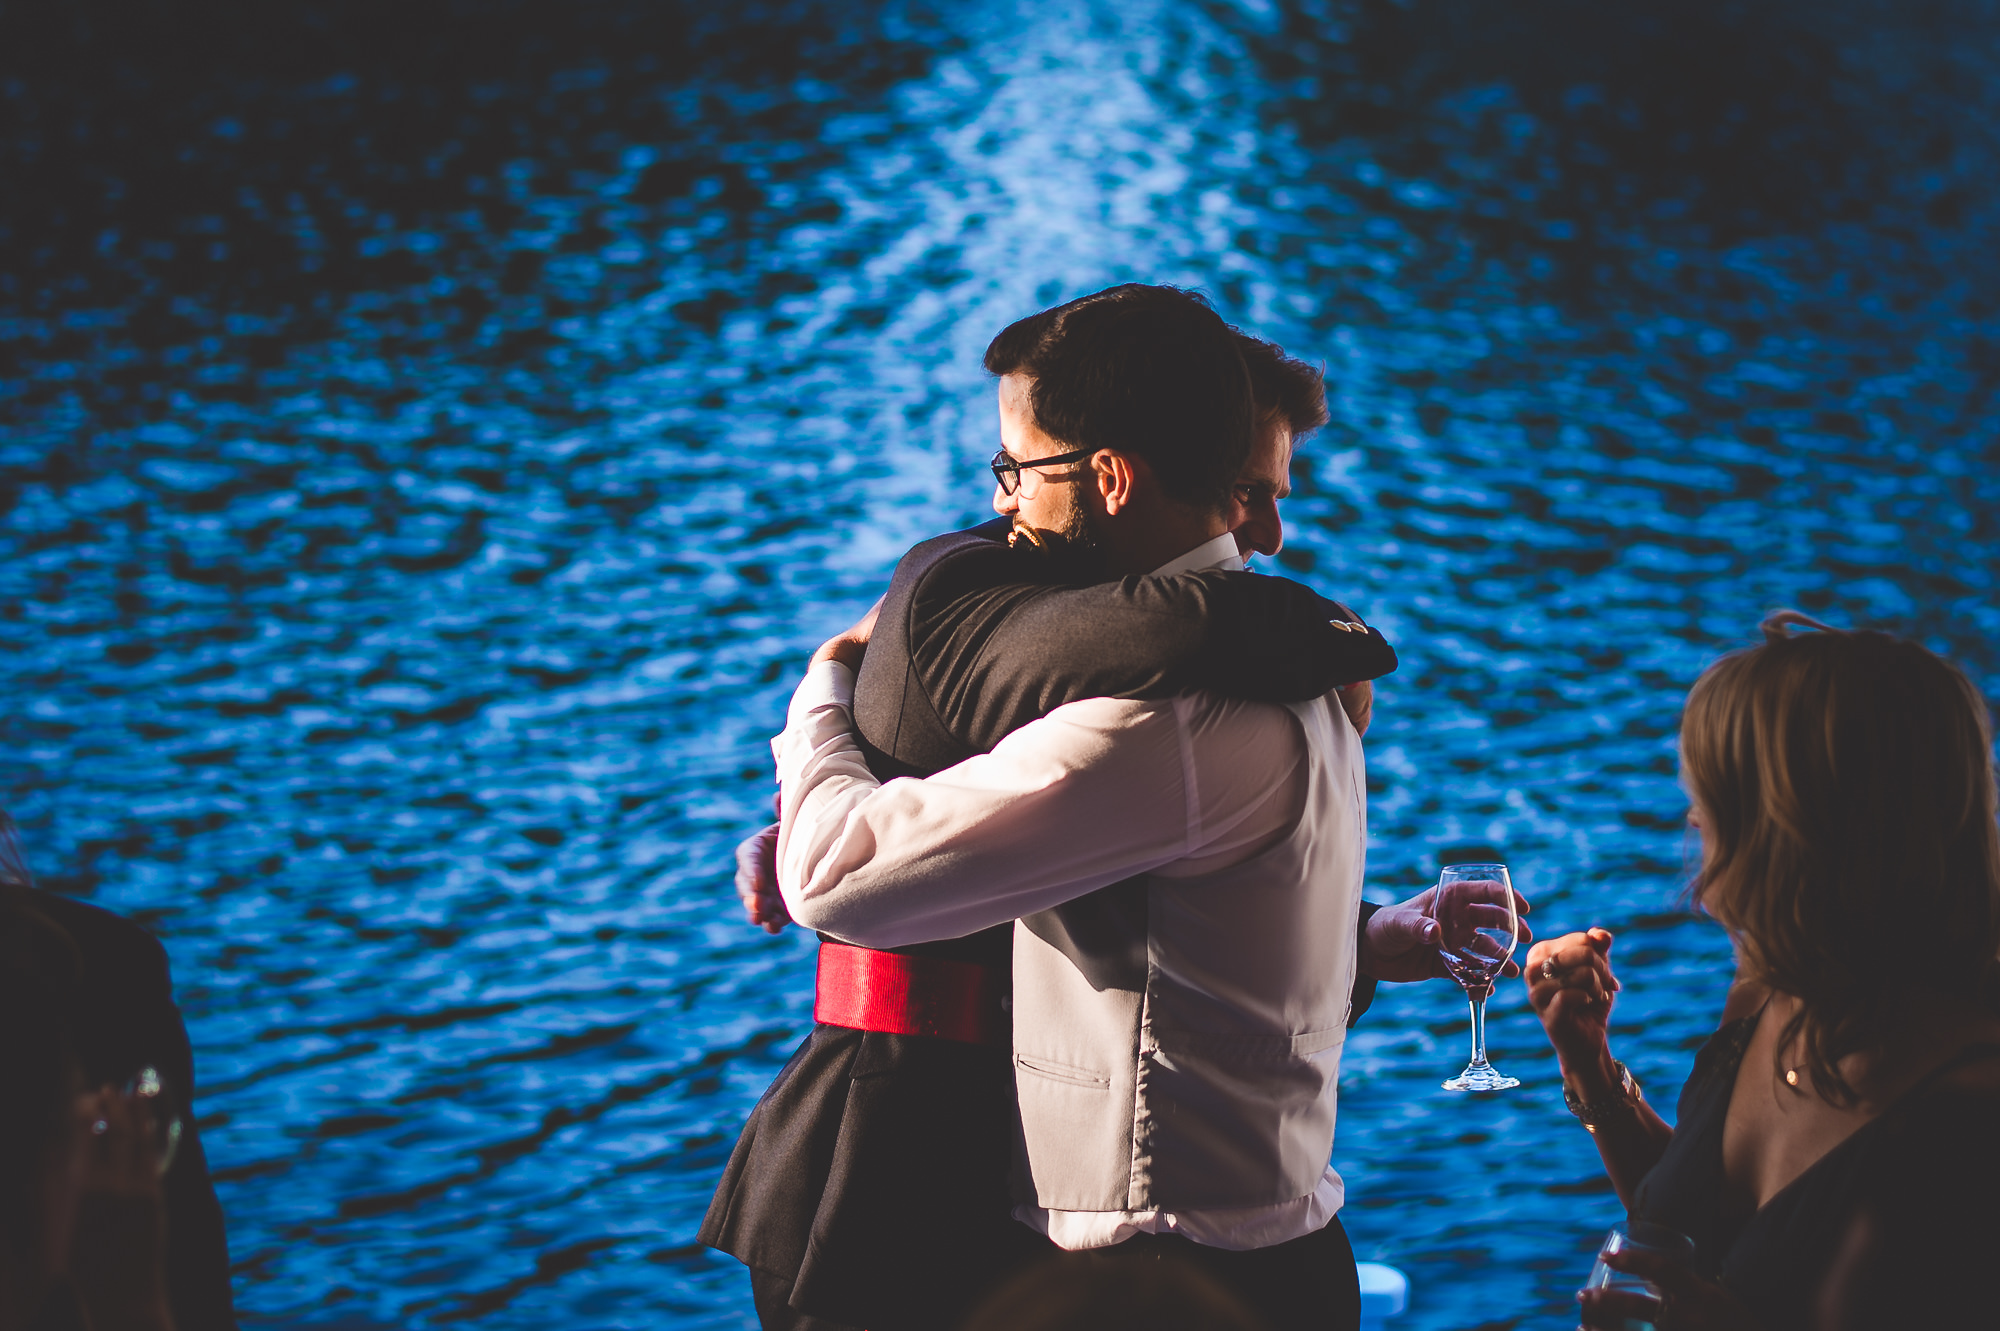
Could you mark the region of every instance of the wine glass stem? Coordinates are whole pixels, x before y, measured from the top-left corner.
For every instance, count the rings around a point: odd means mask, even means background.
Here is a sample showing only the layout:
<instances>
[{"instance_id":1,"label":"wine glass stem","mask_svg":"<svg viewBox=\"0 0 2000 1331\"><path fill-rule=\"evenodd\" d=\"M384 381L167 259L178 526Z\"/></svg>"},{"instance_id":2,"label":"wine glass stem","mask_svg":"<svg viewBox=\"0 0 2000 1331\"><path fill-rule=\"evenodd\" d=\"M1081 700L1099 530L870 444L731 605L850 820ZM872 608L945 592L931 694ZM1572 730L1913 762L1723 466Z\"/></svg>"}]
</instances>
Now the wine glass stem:
<instances>
[{"instance_id":1,"label":"wine glass stem","mask_svg":"<svg viewBox=\"0 0 2000 1331\"><path fill-rule=\"evenodd\" d=\"M1487 1062L1484 1022L1484 1006L1489 990L1485 987L1467 989L1471 1013L1471 1025L1472 1043L1471 1066L1484 1067Z\"/></svg>"}]
</instances>

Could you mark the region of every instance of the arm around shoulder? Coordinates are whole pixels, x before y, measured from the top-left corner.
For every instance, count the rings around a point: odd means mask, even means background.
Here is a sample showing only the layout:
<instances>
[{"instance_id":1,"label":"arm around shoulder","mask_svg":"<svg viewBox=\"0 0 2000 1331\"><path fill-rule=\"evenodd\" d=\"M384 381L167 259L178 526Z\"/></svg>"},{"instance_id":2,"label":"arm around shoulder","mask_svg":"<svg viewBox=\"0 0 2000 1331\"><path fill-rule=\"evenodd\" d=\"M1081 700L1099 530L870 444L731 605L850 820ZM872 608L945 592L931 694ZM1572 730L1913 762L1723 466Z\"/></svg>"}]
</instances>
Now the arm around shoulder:
<instances>
[{"instance_id":1,"label":"arm around shoulder","mask_svg":"<svg viewBox=\"0 0 2000 1331\"><path fill-rule=\"evenodd\" d=\"M912 654L923 666L934 703L947 728L976 750L990 749L1004 734L1066 703L1089 697L1162 697L1199 688L1250 701L1302 701L1395 670L1396 654L1379 632L1361 625L1351 611L1288 579L1216 570L1076 585L1032 581L1021 570L1019 551L970 550L931 575L913 618Z\"/></svg>"}]
</instances>

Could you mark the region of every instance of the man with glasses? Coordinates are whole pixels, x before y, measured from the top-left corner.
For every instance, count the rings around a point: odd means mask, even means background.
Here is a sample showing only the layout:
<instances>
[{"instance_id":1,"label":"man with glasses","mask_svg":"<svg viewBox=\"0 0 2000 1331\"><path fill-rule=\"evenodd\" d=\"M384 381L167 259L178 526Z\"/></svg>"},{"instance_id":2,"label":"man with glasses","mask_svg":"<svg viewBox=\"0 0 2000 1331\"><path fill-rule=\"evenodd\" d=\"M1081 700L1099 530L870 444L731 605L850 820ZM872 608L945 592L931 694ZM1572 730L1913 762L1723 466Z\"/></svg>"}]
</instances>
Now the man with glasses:
<instances>
[{"instance_id":1,"label":"man with glasses","mask_svg":"<svg viewBox=\"0 0 2000 1331\"><path fill-rule=\"evenodd\" d=\"M926 775L990 748L1010 731L1074 698L1166 696L1202 687L1238 697L1302 701L1394 668L1393 652L1350 612L1284 580L1247 578L1223 512L1255 505L1259 496L1232 491L1260 438L1240 342L1199 300L1166 288L1122 287L1018 323L996 339L987 364L999 374L1003 450L992 461L1001 521L922 544L901 563L866 644L854 633L825 651L863 664L855 701L861 754L875 776ZM701 1238L750 1264L765 1326L939 1326L955 1321L984 1284L1050 1247L1036 1233L1008 1219L1013 1080L1004 1045L1011 926L999 924L943 942L879 950L823 941L814 1032L759 1106L726 1172ZM776 912L754 907L767 927L780 927ZM1008 360L1034 356L1033 376ZM1066 446L1063 438L1125 447Z\"/></svg>"}]
</instances>

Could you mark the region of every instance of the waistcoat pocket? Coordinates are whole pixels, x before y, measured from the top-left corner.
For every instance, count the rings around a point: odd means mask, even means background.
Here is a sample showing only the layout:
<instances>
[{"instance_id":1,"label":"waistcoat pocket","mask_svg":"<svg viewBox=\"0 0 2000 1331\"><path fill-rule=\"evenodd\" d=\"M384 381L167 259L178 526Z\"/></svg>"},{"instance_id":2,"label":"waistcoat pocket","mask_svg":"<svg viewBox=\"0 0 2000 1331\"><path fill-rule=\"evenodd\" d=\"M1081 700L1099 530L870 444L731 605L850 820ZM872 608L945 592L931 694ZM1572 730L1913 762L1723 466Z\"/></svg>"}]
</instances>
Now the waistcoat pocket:
<instances>
[{"instance_id":1,"label":"waistcoat pocket","mask_svg":"<svg viewBox=\"0 0 2000 1331\"><path fill-rule=\"evenodd\" d=\"M1109 1089L1112 1079L1106 1074L1047 1059L1016 1053L1015 1062L1020 1070L1048 1079L1088 1088Z\"/></svg>"},{"instance_id":2,"label":"waistcoat pocket","mask_svg":"<svg viewBox=\"0 0 2000 1331\"><path fill-rule=\"evenodd\" d=\"M1080 1211L1117 1211L1130 1205L1133 1113L1130 1083L1096 1070L1043 1056L1015 1055L1015 1084L1026 1154L1028 1195L1045 1208Z\"/></svg>"}]
</instances>

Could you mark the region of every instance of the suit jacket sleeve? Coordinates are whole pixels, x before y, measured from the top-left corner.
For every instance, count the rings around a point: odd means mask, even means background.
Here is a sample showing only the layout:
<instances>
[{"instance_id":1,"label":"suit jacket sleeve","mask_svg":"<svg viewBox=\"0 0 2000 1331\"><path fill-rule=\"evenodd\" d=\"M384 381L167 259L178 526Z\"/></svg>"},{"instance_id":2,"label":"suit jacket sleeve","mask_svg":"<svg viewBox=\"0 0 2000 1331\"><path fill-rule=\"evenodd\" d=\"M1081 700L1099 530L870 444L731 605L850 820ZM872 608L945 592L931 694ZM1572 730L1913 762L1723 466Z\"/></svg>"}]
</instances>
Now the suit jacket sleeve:
<instances>
[{"instance_id":1,"label":"suit jacket sleeve","mask_svg":"<svg viewBox=\"0 0 2000 1331\"><path fill-rule=\"evenodd\" d=\"M1396 654L1377 630L1336 630L1330 621L1356 622L1353 612L1289 579L1216 571L1137 577L1077 587L1035 579L1030 555L995 544L962 552L931 571L912 599L910 655L940 721L972 752L988 752L1004 735L1068 702L1090 697L1159 698L1199 688L1258 701L1304 701L1342 685L1393 671Z\"/></svg>"}]
</instances>

